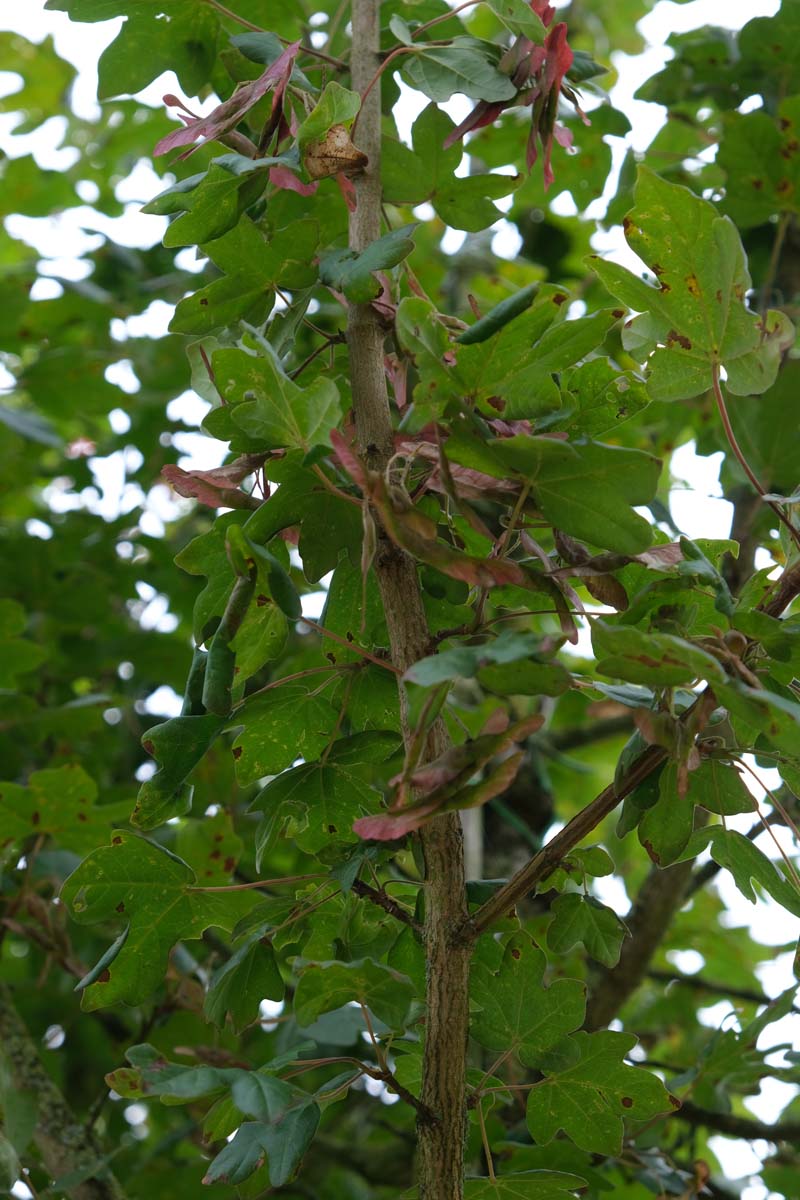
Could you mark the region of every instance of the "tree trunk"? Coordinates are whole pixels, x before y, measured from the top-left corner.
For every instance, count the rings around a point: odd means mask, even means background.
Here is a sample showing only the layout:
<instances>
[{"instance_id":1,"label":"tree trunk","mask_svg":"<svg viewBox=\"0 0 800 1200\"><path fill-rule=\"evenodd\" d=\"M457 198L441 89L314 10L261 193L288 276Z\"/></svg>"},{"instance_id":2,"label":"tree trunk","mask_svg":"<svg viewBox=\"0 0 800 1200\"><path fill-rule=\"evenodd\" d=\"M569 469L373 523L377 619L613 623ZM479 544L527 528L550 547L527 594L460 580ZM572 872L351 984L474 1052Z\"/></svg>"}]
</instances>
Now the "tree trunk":
<instances>
[{"instance_id":1,"label":"tree trunk","mask_svg":"<svg viewBox=\"0 0 800 1200\"><path fill-rule=\"evenodd\" d=\"M425 868L425 944L427 983L424 1066L421 1099L435 1120L419 1124L419 1186L421 1200L460 1200L463 1195L463 1153L466 1124L465 1087L470 946L456 943L456 934L467 918L462 830L458 814L447 814L438 818L420 832ZM393 431L384 367L384 334L377 312L369 305L352 305L349 310L348 330L354 415L360 451L365 462L372 470L384 470L393 452ZM393 663L403 670L432 651L415 562L381 534L374 563L391 642ZM380 147L380 88L376 85L363 106L357 129L357 145L369 157L369 166L356 184L357 208L350 222L350 248L358 252L381 235ZM379 66L379 0L352 0L352 88L363 94ZM446 750L449 736L440 720L433 728L425 749L428 760ZM409 737L405 694L401 683L401 708L406 745Z\"/></svg>"}]
</instances>

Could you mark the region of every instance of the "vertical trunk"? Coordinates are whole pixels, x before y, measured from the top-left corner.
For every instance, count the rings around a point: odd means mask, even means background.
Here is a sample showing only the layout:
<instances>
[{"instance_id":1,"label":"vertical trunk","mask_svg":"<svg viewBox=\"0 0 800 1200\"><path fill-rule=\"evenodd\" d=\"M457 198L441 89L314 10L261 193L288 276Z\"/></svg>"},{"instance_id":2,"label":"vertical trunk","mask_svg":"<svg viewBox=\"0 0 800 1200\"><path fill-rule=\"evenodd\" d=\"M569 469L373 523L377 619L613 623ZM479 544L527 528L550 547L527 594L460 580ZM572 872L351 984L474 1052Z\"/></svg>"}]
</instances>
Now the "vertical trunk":
<instances>
[{"instance_id":1,"label":"vertical trunk","mask_svg":"<svg viewBox=\"0 0 800 1200\"><path fill-rule=\"evenodd\" d=\"M422 1100L436 1118L419 1126L419 1180L421 1200L461 1200L463 1193L463 1151L466 1121L465 1083L468 1012L469 948L455 945L455 934L466 918L463 838L458 814L447 814L435 821L420 833L425 865L425 946L427 969L427 1002ZM348 325L352 392L357 435L363 459L374 470L384 469L393 451L393 432L383 363L384 335L377 313L368 305L350 305ZM382 536L375 557L375 569L387 620L394 663L403 669L432 650L414 561ZM380 171L380 88L373 87L359 118L356 143L369 156L369 166L357 184L358 208L351 218L350 247L358 251L380 236L381 210ZM363 94L379 65L379 0L352 0L352 88ZM430 758L442 752L449 743L444 725L435 725L425 750ZM409 736L401 684L404 736Z\"/></svg>"}]
</instances>

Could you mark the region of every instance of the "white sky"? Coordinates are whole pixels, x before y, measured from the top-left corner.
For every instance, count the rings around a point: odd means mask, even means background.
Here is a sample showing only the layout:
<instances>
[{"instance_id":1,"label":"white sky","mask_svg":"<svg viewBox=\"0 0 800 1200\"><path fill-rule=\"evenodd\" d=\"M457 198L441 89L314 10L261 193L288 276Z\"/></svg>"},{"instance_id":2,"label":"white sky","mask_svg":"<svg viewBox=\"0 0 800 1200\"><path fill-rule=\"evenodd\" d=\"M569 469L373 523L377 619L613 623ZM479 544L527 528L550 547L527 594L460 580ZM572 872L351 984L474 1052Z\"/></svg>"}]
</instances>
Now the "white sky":
<instances>
[{"instance_id":1,"label":"white sky","mask_svg":"<svg viewBox=\"0 0 800 1200\"><path fill-rule=\"evenodd\" d=\"M84 206L51 218L35 219L15 215L7 220L7 231L30 242L42 256L41 274L80 279L87 271L79 256L100 243L103 233L122 245L148 247L161 239L166 220L141 214L140 207L165 187L144 158L118 189L118 199L127 204L124 216L111 220ZM670 57L664 45L668 35L708 24L738 28L755 16L774 14L779 0L697 0L683 5L661 0L639 25L651 46L636 58L617 52L611 56L620 76L611 99L630 118L633 129L627 140L613 139L615 167L619 167L627 145L645 149L663 121L663 108L632 99L637 87ZM100 53L116 34L121 20L75 25L62 13L44 11L44 0L30 0L12 6L7 0L0 14L0 30L17 32L36 42L51 33L59 54L80 68L72 98L75 111L88 118L98 114L96 64ZM168 489L156 483L146 497L125 481L125 455L121 453L104 460L93 460L97 487L79 496L54 486L47 497L55 510L84 505L107 518L145 502L146 512L140 523L147 532L158 536L176 509ZM671 498L676 523L692 537L727 537L730 525L730 505L721 499L717 479L720 456L698 458L691 443L673 456L673 473L687 484ZM798 922L769 899L751 907L723 871L718 885L728 907L732 925L748 924L760 942L776 946L798 937ZM14 115L0 114L0 150L13 157L32 152L40 166L57 169L70 164L77 152L59 147L66 123L56 116L29 136L13 137ZM173 309L157 300L144 314L116 324L115 336L164 336ZM759 1162L747 1144L717 1137L713 1145L730 1180L758 1170ZM186 453L182 466L212 466L220 462L224 448L200 434L184 434L178 448ZM773 1120L795 1089L768 1080L759 1096L744 1102L761 1119ZM774 996L792 984L791 955L781 955L762 969L764 991ZM143 583L140 588L143 622L164 629L171 619L164 599ZM638 269L641 265L616 231L596 233L593 243L599 251ZM207 407L190 392L171 404L170 415L198 425ZM159 107L165 91L181 92L175 76L167 72L137 96L140 102ZM797 1018L787 1018L769 1027L763 1045L800 1041ZM403 136L427 100L404 89L397 116ZM515 229L502 219L496 224L495 251L512 257L520 243ZM171 715L178 697L163 687L148 702L148 711ZM134 397L139 385L130 368L120 364L108 376ZM717 1028L731 1007L720 1003L707 1010L706 1021ZM19 87L18 77L0 71L0 96ZM471 105L458 96L446 108L459 120ZM122 408L111 415L114 431L124 433L129 421ZM58 284L45 279L36 284L39 298L58 293ZM744 1190L742 1200L765 1200L767 1192L758 1184ZM575 209L570 198L565 194L555 200L554 209L568 216ZM455 253L465 235L449 230L443 247ZM700 956L691 952L679 964L688 972L702 967ZM624 911L625 899L619 888L607 895L607 901ZM750 828L751 817L731 819L731 827ZM45 523L36 521L32 534L51 536ZM772 858L777 852L765 837L757 843ZM596 202L588 215L601 215L605 202ZM778 832L789 850L787 832ZM606 188L606 198L613 193L613 181ZM181 265L189 265L191 255L185 255Z\"/></svg>"}]
</instances>

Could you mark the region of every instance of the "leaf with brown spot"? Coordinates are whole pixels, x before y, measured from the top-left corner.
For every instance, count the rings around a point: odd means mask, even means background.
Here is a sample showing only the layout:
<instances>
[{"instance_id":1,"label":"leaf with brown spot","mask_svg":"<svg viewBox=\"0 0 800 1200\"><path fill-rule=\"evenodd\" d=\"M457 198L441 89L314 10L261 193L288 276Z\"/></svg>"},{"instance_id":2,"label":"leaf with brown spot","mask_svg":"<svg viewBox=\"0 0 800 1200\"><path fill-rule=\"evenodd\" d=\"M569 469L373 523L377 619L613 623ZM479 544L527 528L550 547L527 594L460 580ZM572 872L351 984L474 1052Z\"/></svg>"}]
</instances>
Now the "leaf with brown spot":
<instances>
[{"instance_id":1,"label":"leaf with brown spot","mask_svg":"<svg viewBox=\"0 0 800 1200\"><path fill-rule=\"evenodd\" d=\"M560 1071L545 1072L546 1077L529 1091L526 1123L536 1143L547 1143L561 1130L580 1148L590 1153L613 1155L620 1153L624 1128L623 1118L626 1113L640 1123L674 1108L673 1100L658 1077L643 1067L627 1065L624 1060L638 1040L633 1035L608 1031L594 1033L578 1032L568 1039L577 1056L577 1061Z\"/></svg>"},{"instance_id":2,"label":"leaf with brown spot","mask_svg":"<svg viewBox=\"0 0 800 1200\"><path fill-rule=\"evenodd\" d=\"M130 800L115 801L109 805L96 805L97 787L93 781L77 763L32 772L26 786L10 782L0 784L0 822L4 852L10 854L13 848L19 848L31 834L55 838L60 847L78 854L86 853L107 837L112 824L127 821L130 810Z\"/></svg>"},{"instance_id":3,"label":"leaf with brown spot","mask_svg":"<svg viewBox=\"0 0 800 1200\"><path fill-rule=\"evenodd\" d=\"M510 1050L525 1066L537 1066L548 1052L567 1035L579 1029L585 1015L585 985L573 979L557 979L548 987L544 987L545 956L526 932L505 937L502 959L491 964L478 953L471 972L470 997L475 1010L471 1028L472 1036L488 1050L499 1052Z\"/></svg>"},{"instance_id":4,"label":"leaf with brown spot","mask_svg":"<svg viewBox=\"0 0 800 1200\"><path fill-rule=\"evenodd\" d=\"M770 311L763 320L748 311L743 299L751 285L741 240L730 218L720 216L717 207L685 188L668 182L642 166L635 191L635 205L625 230L629 246L654 270L658 265L660 286L654 287L619 265L593 256L591 265L610 292L639 314L623 329L623 345L648 367L648 390L654 400L682 400L703 394L710 387L712 368L725 367L728 390L737 395L761 394L774 382L782 352L794 341L793 326L782 313Z\"/></svg>"},{"instance_id":5,"label":"leaf with brown spot","mask_svg":"<svg viewBox=\"0 0 800 1200\"><path fill-rule=\"evenodd\" d=\"M123 832L114 836L112 843L94 850L64 883L60 898L78 925L119 924L118 904L123 903L128 926L80 984L83 1010L88 1011L119 1003L134 1005L144 1002L161 983L167 967L169 953L176 942L199 937L211 925L230 930L255 901L245 892L203 894L191 869L175 855L137 835ZM101 974L113 965L109 978L101 983Z\"/></svg>"}]
</instances>

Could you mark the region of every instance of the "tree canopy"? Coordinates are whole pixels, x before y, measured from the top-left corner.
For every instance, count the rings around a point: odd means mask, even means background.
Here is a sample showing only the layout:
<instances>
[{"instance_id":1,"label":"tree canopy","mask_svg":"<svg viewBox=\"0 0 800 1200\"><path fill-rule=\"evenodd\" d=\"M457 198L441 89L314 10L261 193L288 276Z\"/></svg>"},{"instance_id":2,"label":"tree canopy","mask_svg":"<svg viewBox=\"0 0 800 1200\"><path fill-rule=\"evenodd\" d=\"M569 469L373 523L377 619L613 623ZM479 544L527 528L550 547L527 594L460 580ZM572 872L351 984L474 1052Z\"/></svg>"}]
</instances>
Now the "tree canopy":
<instances>
[{"instance_id":1,"label":"tree canopy","mask_svg":"<svg viewBox=\"0 0 800 1200\"><path fill-rule=\"evenodd\" d=\"M72 107L75 70L53 43L0 32L0 70L14 74L0 105L12 118L0 179L7 234L0 243L0 550L5 585L0 605L0 1192L92 1200L286 1197L290 1200L645 1200L649 1197L797 1200L800 1171L800 1048L783 1033L796 1018L795 983L775 991L773 961L796 953L800 801L800 442L796 332L800 277L800 0L742 25L672 34L669 59L635 94L665 116L645 151L636 150L613 86L643 49L648 0L578 0L557 9L541 0L230 0L46 0L79 28L122 17L99 61L96 115ZM690 443L717 468L732 519L728 537L700 538L680 524L671 456ZM149 170L162 181L142 210L155 229L149 249L113 241L133 178ZM41 244L43 220L72 213L87 234L77 267ZM22 140L56 118L62 164L43 167ZM750 1144L751 1177L728 1172L721 1137ZM734 917L732 889L788 934ZM136 96L167 70L178 81L157 108ZM779 1099L768 1122L746 1103L761 1091ZM196 458L198 408L212 467ZM168 332L152 334L157 312L170 312Z\"/></svg>"}]
</instances>

